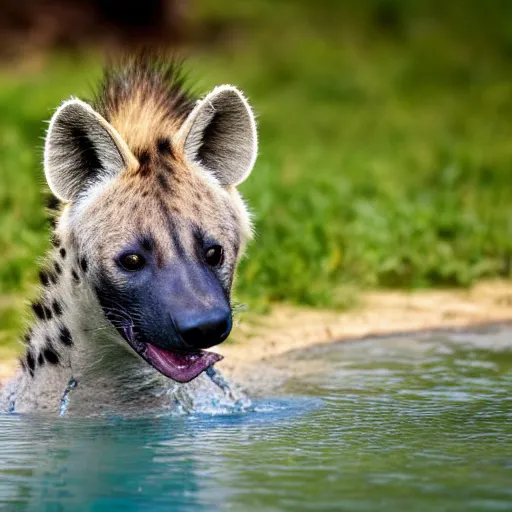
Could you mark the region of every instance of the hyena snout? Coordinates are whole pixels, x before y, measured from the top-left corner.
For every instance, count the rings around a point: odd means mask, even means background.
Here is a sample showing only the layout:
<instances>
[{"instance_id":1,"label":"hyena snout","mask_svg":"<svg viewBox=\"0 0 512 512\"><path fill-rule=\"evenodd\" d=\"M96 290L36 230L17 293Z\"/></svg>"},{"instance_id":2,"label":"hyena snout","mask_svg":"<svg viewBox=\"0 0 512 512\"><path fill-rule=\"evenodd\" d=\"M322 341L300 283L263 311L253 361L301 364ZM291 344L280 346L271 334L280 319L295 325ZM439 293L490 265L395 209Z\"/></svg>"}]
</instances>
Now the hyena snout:
<instances>
[{"instance_id":1,"label":"hyena snout","mask_svg":"<svg viewBox=\"0 0 512 512\"><path fill-rule=\"evenodd\" d=\"M190 347L196 349L205 349L223 342L228 336L232 327L232 322L231 311L229 307L216 307L204 310L184 310L174 318L177 331L183 341Z\"/></svg>"},{"instance_id":2,"label":"hyena snout","mask_svg":"<svg viewBox=\"0 0 512 512\"><path fill-rule=\"evenodd\" d=\"M223 342L229 336L232 326L232 313L228 294L214 274L205 265L188 263L180 266L176 265L168 269L158 276L150 293L152 296L148 304L148 309L153 309L153 304L160 304L155 310L154 324L147 326L150 340L163 348L191 351L208 348ZM152 329L156 329L155 336L150 335ZM169 337L169 331L174 331L174 337Z\"/></svg>"}]
</instances>

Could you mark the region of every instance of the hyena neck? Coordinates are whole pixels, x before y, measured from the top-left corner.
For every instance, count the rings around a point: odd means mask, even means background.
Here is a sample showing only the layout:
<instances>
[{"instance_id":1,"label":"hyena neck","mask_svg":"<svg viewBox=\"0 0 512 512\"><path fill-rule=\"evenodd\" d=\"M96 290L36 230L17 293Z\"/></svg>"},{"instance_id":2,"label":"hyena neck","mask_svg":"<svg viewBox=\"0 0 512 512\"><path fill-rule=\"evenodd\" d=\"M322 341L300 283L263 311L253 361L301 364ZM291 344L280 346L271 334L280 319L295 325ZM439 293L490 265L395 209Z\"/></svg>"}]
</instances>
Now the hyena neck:
<instances>
[{"instance_id":1,"label":"hyena neck","mask_svg":"<svg viewBox=\"0 0 512 512\"><path fill-rule=\"evenodd\" d=\"M128 402L134 405L138 400L151 402L175 384L159 374L132 351L103 313L88 278L89 266L87 259L56 236L48 264L40 273L42 292L39 299L32 304L35 320L25 336L26 351L20 360L22 371L18 380L17 399L10 407L18 411L38 409L53 411L59 409L62 397L70 382L78 384L73 394L88 408L100 403L102 407L116 407Z\"/></svg>"}]
</instances>

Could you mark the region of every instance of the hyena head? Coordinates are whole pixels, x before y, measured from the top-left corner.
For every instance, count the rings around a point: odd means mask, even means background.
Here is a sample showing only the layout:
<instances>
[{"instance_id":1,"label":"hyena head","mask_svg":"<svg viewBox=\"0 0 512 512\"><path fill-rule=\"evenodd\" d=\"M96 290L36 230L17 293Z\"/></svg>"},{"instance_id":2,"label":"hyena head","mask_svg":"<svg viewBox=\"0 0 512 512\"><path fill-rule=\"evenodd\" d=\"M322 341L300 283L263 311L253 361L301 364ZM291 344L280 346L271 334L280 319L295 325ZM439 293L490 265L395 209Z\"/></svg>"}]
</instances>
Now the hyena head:
<instances>
[{"instance_id":1,"label":"hyena head","mask_svg":"<svg viewBox=\"0 0 512 512\"><path fill-rule=\"evenodd\" d=\"M101 98L94 107L77 99L66 101L53 115L46 138L44 163L47 182L53 193L65 204L57 229L58 236L66 242L73 257L68 258L72 295L96 304L120 342L125 343L161 373L179 382L190 381L221 357L216 354L200 350L221 343L229 335L232 324L230 297L235 269L251 231L249 215L236 188L251 172L257 153L256 125L251 109L241 92L232 86L220 86L194 104L181 89L176 76L148 67L142 70L134 68L107 77Z\"/></svg>"}]
</instances>

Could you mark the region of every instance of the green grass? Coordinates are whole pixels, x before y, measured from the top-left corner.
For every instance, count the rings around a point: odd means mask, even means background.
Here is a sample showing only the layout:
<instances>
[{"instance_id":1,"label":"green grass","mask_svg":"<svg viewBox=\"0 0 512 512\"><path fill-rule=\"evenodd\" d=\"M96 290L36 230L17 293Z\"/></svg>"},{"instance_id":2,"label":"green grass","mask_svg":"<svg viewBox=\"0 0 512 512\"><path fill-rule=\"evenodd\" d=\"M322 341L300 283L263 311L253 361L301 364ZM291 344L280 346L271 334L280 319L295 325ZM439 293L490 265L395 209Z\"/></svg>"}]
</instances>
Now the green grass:
<instances>
[{"instance_id":1,"label":"green grass","mask_svg":"<svg viewBox=\"0 0 512 512\"><path fill-rule=\"evenodd\" d=\"M219 34L216 42L190 47L190 70L203 92L217 83L235 82L245 90L259 116L261 155L251 178L241 187L255 214L258 235L240 269L237 291L239 299L257 308L278 300L318 306L340 307L352 302L354 289L372 287L416 287L465 286L487 276L510 276L512 254L512 4L506 1L348 0L256 0L224 3L213 0L197 0L192 16L199 26L206 21ZM39 70L10 72L7 68L0 77L0 243L3 250L0 283L0 327L9 335L20 327L20 295L29 292L35 281L37 258L46 249L48 231L43 210L41 156L43 120L50 117L52 108L68 95L90 96L91 86L99 74L98 58L90 57L53 57Z\"/></svg>"}]
</instances>

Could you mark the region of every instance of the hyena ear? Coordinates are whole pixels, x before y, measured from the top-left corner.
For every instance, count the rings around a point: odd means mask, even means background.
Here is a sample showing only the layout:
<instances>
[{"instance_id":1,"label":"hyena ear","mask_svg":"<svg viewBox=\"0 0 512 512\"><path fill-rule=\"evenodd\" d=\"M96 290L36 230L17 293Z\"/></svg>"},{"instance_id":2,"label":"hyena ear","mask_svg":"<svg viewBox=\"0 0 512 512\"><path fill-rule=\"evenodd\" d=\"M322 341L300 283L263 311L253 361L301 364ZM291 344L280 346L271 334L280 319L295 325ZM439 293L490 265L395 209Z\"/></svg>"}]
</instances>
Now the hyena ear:
<instances>
[{"instance_id":1,"label":"hyena ear","mask_svg":"<svg viewBox=\"0 0 512 512\"><path fill-rule=\"evenodd\" d=\"M47 182L54 195L63 201L68 202L74 201L89 186L102 180L115 176L132 163L135 157L131 153L126 144L116 130L99 114L89 104L77 99L70 99L62 104L57 110L51 119L45 142L44 159L44 167Z\"/></svg>"},{"instance_id":2,"label":"hyena ear","mask_svg":"<svg viewBox=\"0 0 512 512\"><path fill-rule=\"evenodd\" d=\"M222 185L237 185L246 179L252 170L257 156L257 133L254 115L247 101L239 90L233 86L223 85L217 87L204 98L198 102L181 127L178 140L182 141L185 156L189 159L197 162L214 175Z\"/></svg>"}]
</instances>

